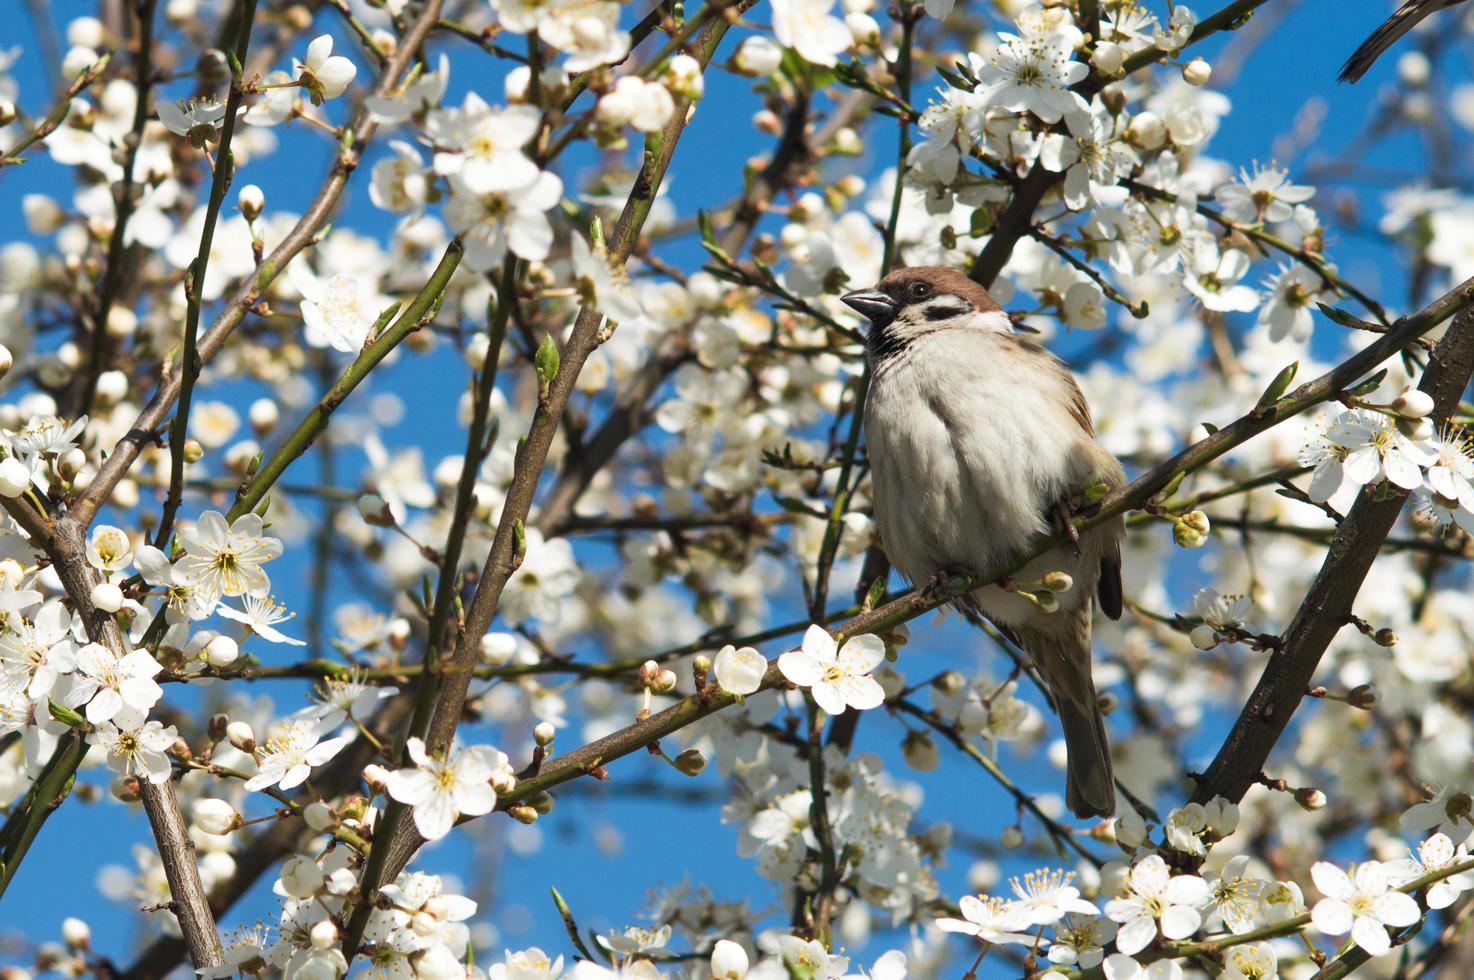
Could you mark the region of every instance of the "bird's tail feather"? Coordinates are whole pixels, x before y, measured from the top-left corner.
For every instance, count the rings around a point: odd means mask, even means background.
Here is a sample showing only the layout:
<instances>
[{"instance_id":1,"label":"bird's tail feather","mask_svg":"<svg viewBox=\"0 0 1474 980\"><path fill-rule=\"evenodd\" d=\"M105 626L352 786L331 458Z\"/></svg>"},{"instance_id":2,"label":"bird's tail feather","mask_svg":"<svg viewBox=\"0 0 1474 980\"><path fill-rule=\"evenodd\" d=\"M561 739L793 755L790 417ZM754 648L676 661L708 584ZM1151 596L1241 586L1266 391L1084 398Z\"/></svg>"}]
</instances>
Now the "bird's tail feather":
<instances>
[{"instance_id":1,"label":"bird's tail feather","mask_svg":"<svg viewBox=\"0 0 1474 980\"><path fill-rule=\"evenodd\" d=\"M1357 82L1382 54L1428 15L1446 5L1428 0L1408 0L1375 31L1363 43L1344 64L1338 78L1340 82Z\"/></svg>"},{"instance_id":2,"label":"bird's tail feather","mask_svg":"<svg viewBox=\"0 0 1474 980\"><path fill-rule=\"evenodd\" d=\"M1102 715L1097 705L1083 707L1062 699L1058 704L1067 750L1067 769L1066 802L1071 811L1079 818L1114 816L1115 811L1115 787L1108 742Z\"/></svg>"},{"instance_id":3,"label":"bird's tail feather","mask_svg":"<svg viewBox=\"0 0 1474 980\"><path fill-rule=\"evenodd\" d=\"M1053 622L1049 631L1019 627L1014 630L1020 645L1028 654L1048 688L1062 724L1067 751L1066 801L1071 811L1080 818L1113 816L1115 812L1115 786L1108 739L1091 674L1090 634L1090 604L1086 603L1080 610L1056 615L1075 618L1072 623Z\"/></svg>"}]
</instances>

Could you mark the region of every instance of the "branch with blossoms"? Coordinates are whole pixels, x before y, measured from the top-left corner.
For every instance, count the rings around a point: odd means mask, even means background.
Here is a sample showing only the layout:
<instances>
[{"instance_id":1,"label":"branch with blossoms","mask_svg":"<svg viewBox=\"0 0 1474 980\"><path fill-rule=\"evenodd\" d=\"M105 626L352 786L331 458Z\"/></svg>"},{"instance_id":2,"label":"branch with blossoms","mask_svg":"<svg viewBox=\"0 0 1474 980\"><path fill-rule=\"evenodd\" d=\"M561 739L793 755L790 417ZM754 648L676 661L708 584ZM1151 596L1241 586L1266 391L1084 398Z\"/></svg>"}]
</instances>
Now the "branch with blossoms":
<instances>
[{"instance_id":1,"label":"branch with blossoms","mask_svg":"<svg viewBox=\"0 0 1474 980\"><path fill-rule=\"evenodd\" d=\"M155 838L109 873L160 927L122 974L158 978L188 957L203 976L562 977L558 950L487 948L506 905L489 852L530 848L568 811L577 848L609 781L622 806L660 796L686 828L724 819L755 888L703 880L659 894L647 922L586 941L577 923L627 914L564 887L561 851L528 863L570 895L545 910L575 980L693 971L728 977L944 974L959 952L967 975L1313 972L1334 977L1398 948L1424 970L1449 947L1422 924L1460 918L1469 884L1466 651L1474 626L1461 598L1474 523L1474 471L1458 405L1471 369L1466 203L1454 191L1406 189L1387 204L1385 251L1407 261L1407 317L1363 276L1362 217L1306 181L1311 111L1265 165L1215 157L1229 104L1207 59L1263 2L1230 2L1207 14L1115 0L1019 5L1013 25L937 0L882 10L818 0L623 9L614 0L192 6L147 1L67 24L69 104L26 154L55 184L19 203L30 238L0 244L0 357L9 387L0 414L0 887L17 899L82 845L52 813L141 805ZM1056 751L1027 660L985 623L908 624L1007 574L994 567L926 589L894 588L874 524L860 330L838 297L904 264L965 267L1076 368L1102 442L1136 473L1126 486L1088 488L1077 531L1128 514L1122 623L1098 627L1097 678L1116 750L1118 818L1074 827L1047 786ZM77 916L54 947L20 944L1 958L77 975L119 972ZM1376 143L1407 122L1442 147L1435 114L1411 103L1363 135ZM327 159L297 215L284 181ZM0 53L0 111L30 82ZM735 161L745 109L765 155ZM1075 583L1050 575L1026 586L1042 605ZM1433 91L1413 58L1400 67L1409 90ZM659 876L667 848L645 846L639 867ZM1348 295L1376 322L1319 305ZM993 643L1012 657L995 673L981 658ZM1366 854L1349 872L1325 856Z\"/></svg>"}]
</instances>

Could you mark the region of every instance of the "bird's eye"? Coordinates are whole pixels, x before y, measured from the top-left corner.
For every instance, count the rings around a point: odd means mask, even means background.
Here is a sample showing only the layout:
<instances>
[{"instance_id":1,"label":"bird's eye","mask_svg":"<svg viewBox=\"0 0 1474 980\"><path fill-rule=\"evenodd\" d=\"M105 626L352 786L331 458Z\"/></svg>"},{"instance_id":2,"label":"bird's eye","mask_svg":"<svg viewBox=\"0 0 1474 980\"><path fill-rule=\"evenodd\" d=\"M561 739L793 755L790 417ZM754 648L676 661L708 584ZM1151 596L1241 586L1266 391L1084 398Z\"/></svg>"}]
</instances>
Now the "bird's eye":
<instances>
[{"instance_id":1,"label":"bird's eye","mask_svg":"<svg viewBox=\"0 0 1474 980\"><path fill-rule=\"evenodd\" d=\"M913 298L920 299L924 299L928 297L932 294L932 287L927 282L915 282L910 287L910 293Z\"/></svg>"}]
</instances>

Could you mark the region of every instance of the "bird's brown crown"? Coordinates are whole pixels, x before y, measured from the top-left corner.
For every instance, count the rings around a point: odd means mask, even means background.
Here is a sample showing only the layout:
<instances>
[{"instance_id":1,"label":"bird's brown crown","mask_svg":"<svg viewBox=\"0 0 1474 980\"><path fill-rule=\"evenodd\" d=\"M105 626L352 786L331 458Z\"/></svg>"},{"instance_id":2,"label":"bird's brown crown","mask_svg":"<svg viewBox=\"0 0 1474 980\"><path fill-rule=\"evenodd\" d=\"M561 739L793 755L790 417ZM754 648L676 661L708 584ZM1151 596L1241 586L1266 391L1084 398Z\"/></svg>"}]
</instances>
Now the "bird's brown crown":
<instances>
[{"instance_id":1,"label":"bird's brown crown","mask_svg":"<svg viewBox=\"0 0 1474 980\"><path fill-rule=\"evenodd\" d=\"M1001 307L985 288L958 270L936 266L919 266L896 270L884 277L875 287L878 291L886 293L902 306L937 295L953 295L968 301L976 312L1001 311ZM919 296L915 292L922 287L930 290L927 294Z\"/></svg>"}]
</instances>

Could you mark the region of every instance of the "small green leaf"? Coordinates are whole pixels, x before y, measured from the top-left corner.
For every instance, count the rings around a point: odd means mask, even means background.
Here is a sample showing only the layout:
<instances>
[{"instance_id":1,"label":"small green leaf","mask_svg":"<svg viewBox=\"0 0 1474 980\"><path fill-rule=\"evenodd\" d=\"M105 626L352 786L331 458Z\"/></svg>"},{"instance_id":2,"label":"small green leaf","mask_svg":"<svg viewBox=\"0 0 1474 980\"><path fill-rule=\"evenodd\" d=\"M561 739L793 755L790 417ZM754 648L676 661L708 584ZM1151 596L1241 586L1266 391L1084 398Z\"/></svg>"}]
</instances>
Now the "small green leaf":
<instances>
[{"instance_id":1,"label":"small green leaf","mask_svg":"<svg viewBox=\"0 0 1474 980\"><path fill-rule=\"evenodd\" d=\"M48 710L52 718L72 728L83 729L89 727L85 718L73 709L60 704L48 698Z\"/></svg>"},{"instance_id":2,"label":"small green leaf","mask_svg":"<svg viewBox=\"0 0 1474 980\"><path fill-rule=\"evenodd\" d=\"M545 334L535 354L534 363L538 378L544 387L549 384L556 376L559 368L560 358L558 349L550 334Z\"/></svg>"},{"instance_id":3,"label":"small green leaf","mask_svg":"<svg viewBox=\"0 0 1474 980\"><path fill-rule=\"evenodd\" d=\"M1387 370L1382 369L1360 383L1347 390L1346 395L1353 397L1361 397L1371 394L1379 388L1386 378Z\"/></svg>"},{"instance_id":4,"label":"small green leaf","mask_svg":"<svg viewBox=\"0 0 1474 980\"><path fill-rule=\"evenodd\" d=\"M1273 379L1259 399L1253 410L1253 414L1257 416L1262 415L1270 411L1283 395L1293 380L1298 370L1298 360L1283 368Z\"/></svg>"}]
</instances>

